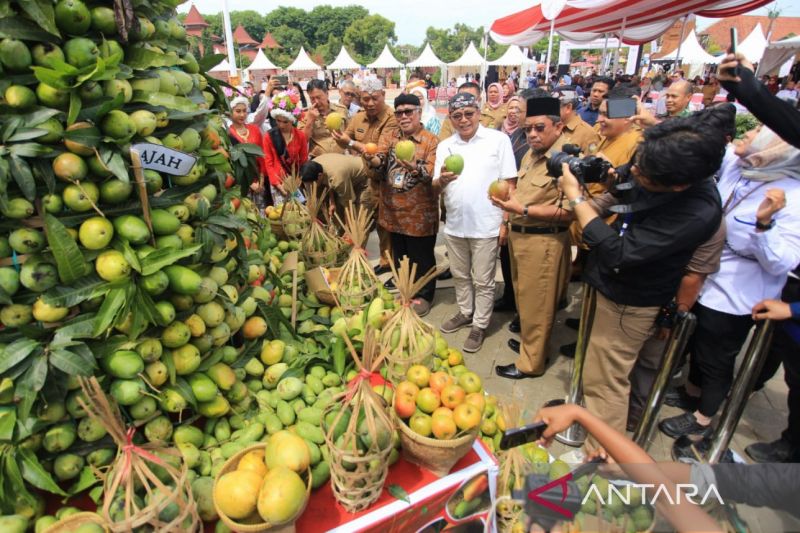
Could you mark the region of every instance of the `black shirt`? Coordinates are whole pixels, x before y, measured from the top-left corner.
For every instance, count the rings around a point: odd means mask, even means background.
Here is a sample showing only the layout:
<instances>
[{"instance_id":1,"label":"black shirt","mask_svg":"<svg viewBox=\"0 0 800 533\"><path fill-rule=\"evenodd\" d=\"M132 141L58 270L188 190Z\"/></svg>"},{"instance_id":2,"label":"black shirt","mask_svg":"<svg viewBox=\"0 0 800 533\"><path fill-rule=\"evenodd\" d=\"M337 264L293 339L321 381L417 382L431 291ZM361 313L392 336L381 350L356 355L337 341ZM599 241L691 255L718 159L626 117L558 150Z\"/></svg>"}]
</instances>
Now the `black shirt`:
<instances>
[{"instance_id":1,"label":"black shirt","mask_svg":"<svg viewBox=\"0 0 800 533\"><path fill-rule=\"evenodd\" d=\"M639 187L625 192L619 203L631 204L663 202L651 208L618 217L610 227L598 216L583 229L583 240L590 248L583 279L605 296L618 304L642 307L661 306L669 302L675 295L687 265L697 247L708 240L718 228L722 217L721 201L714 180L709 178L679 193L651 193ZM669 200L664 202L664 194L669 194ZM622 227L626 222L628 226L622 232Z\"/></svg>"}]
</instances>

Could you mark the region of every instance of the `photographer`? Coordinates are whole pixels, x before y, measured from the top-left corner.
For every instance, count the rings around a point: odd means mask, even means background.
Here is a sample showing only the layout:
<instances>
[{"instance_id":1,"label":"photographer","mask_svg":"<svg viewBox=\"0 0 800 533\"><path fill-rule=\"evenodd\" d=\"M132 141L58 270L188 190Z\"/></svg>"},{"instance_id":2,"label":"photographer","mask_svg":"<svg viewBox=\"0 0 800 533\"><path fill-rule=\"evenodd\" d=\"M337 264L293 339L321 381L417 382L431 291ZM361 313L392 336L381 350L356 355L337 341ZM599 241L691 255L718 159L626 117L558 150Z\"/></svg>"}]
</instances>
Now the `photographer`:
<instances>
[{"instance_id":1,"label":"photographer","mask_svg":"<svg viewBox=\"0 0 800 533\"><path fill-rule=\"evenodd\" d=\"M620 191L618 186L616 199L609 192L590 204L583 195L584 187L566 163L562 165L561 187L574 209L575 216L583 228L583 237L590 250L583 279L597 290L597 305L583 373L584 396L587 408L593 413L602 414L612 427L620 431L625 429L630 385L628 376L644 343L652 334L656 317L661 307L673 298L693 251L716 231L721 219L721 204L712 176L719 169L726 140L712 127L690 118L677 118L650 128L645 134L645 141L639 146L630 169L632 188ZM600 205L625 204L611 208L621 214L610 227L602 221ZM589 448L597 443L587 441Z\"/></svg>"}]
</instances>

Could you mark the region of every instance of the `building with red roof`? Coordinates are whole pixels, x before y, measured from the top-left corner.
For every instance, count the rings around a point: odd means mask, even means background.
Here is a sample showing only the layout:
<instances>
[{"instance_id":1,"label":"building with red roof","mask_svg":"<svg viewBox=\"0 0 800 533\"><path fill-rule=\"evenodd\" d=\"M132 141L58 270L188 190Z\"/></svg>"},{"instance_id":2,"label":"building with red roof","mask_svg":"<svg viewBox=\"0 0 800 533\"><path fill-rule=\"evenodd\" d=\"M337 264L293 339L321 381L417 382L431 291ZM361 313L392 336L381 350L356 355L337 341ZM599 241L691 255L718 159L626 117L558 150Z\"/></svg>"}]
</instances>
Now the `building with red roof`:
<instances>
[{"instance_id":1,"label":"building with red roof","mask_svg":"<svg viewBox=\"0 0 800 533\"><path fill-rule=\"evenodd\" d=\"M272 35L271 32L267 32L262 41L259 48L266 49L266 48L273 49L282 48Z\"/></svg>"},{"instance_id":2,"label":"building with red roof","mask_svg":"<svg viewBox=\"0 0 800 533\"><path fill-rule=\"evenodd\" d=\"M743 15L719 20L697 33L701 43L707 48L713 43L722 49L727 49L729 45L731 27L736 27L738 39L743 41L755 28L759 22L766 36L769 30L770 20L767 16ZM767 36L770 42L781 40L787 37L800 36L800 17L779 16L774 20L771 30L771 36Z\"/></svg>"}]
</instances>

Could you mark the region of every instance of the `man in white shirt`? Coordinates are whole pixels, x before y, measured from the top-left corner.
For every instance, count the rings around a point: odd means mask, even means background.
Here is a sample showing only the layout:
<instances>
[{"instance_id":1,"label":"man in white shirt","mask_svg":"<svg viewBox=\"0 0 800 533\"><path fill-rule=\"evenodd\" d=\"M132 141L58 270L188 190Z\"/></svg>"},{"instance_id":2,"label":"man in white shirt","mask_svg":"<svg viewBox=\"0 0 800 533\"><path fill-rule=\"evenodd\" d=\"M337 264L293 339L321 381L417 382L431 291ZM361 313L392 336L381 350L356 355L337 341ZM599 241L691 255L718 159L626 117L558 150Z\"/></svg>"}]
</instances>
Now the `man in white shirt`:
<instances>
[{"instance_id":1,"label":"man in white shirt","mask_svg":"<svg viewBox=\"0 0 800 533\"><path fill-rule=\"evenodd\" d=\"M783 89L779 90L776 94L776 97L786 100L793 100L797 103L798 97L798 90L796 89L796 85L794 81L790 80L786 82L786 83Z\"/></svg>"},{"instance_id":2,"label":"man in white shirt","mask_svg":"<svg viewBox=\"0 0 800 533\"><path fill-rule=\"evenodd\" d=\"M494 303L496 262L499 232L503 217L502 211L490 203L488 189L492 182L499 179L515 179L517 170L510 138L500 131L485 128L480 125L480 103L473 94L459 93L450 100L448 116L456 133L438 144L433 183L434 189L442 193L447 214L444 232L459 311L441 326L442 332L451 333L466 327L472 327L463 349L467 352L477 352L481 347L490 321ZM452 154L462 156L464 163L463 170L457 174L447 171L444 160Z\"/></svg>"}]
</instances>

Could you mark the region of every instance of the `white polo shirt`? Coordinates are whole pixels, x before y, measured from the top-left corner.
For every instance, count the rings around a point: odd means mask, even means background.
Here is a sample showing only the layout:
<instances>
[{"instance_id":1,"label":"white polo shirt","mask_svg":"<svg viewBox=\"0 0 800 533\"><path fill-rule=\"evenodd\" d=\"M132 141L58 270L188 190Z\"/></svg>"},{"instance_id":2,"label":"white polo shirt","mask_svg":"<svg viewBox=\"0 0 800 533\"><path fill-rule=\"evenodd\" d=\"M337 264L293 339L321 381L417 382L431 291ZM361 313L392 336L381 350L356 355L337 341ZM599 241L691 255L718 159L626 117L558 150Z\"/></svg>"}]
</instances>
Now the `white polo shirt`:
<instances>
[{"instance_id":1,"label":"white polo shirt","mask_svg":"<svg viewBox=\"0 0 800 533\"><path fill-rule=\"evenodd\" d=\"M443 190L443 194L446 211L445 233L454 237L469 238L491 238L499 236L499 228L502 222L502 210L492 205L488 198L488 190L491 183L498 179L514 179L517 174L516 164L509 136L502 132L479 126L474 136L468 141L463 141L458 133L440 142L437 148L434 179L438 179L445 159L451 154L460 154L464 160L464 169L457 179L449 183Z\"/></svg>"}]
</instances>

